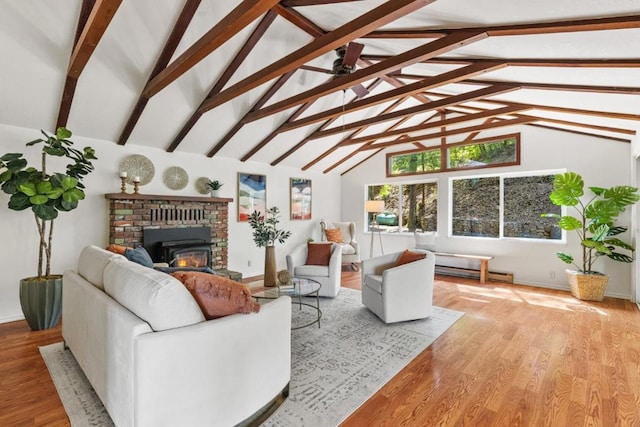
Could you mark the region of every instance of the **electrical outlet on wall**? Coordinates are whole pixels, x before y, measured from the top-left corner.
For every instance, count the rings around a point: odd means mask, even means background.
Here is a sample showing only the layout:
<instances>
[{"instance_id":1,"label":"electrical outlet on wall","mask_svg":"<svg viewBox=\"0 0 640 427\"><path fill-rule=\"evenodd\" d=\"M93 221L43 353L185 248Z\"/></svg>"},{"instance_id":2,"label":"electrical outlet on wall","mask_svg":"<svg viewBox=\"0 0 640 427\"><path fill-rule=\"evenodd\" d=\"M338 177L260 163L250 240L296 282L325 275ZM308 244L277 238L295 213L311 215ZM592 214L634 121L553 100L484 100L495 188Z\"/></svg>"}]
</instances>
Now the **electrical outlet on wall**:
<instances>
[{"instance_id":1,"label":"electrical outlet on wall","mask_svg":"<svg viewBox=\"0 0 640 427\"><path fill-rule=\"evenodd\" d=\"M549 274L549 278L551 279L555 279L555 272L551 271Z\"/></svg>"},{"instance_id":2,"label":"electrical outlet on wall","mask_svg":"<svg viewBox=\"0 0 640 427\"><path fill-rule=\"evenodd\" d=\"M252 262L253 261L249 260L247 262L248 267L251 267L252 266Z\"/></svg>"}]
</instances>

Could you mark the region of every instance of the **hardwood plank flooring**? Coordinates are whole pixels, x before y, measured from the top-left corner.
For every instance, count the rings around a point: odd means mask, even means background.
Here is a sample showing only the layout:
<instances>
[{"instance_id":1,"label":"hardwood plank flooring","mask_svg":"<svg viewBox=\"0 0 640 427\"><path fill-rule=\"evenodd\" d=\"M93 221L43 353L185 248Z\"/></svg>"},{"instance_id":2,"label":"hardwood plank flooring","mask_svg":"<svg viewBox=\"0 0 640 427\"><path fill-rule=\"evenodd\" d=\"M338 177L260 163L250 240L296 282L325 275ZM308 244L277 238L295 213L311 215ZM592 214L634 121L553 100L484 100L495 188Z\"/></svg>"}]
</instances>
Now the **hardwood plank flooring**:
<instances>
[{"instance_id":1,"label":"hardwood plank flooring","mask_svg":"<svg viewBox=\"0 0 640 427\"><path fill-rule=\"evenodd\" d=\"M567 292L490 282L481 286L478 281L438 276L434 289L434 304L466 312L465 316L453 326L346 420L342 426L640 426L640 313L636 305L628 301L607 297L602 303L577 301ZM32 333L24 321L0 324L0 426L68 426L69 422L38 350L39 346L61 341L61 327ZM342 286L360 289L359 273L344 268Z\"/></svg>"}]
</instances>

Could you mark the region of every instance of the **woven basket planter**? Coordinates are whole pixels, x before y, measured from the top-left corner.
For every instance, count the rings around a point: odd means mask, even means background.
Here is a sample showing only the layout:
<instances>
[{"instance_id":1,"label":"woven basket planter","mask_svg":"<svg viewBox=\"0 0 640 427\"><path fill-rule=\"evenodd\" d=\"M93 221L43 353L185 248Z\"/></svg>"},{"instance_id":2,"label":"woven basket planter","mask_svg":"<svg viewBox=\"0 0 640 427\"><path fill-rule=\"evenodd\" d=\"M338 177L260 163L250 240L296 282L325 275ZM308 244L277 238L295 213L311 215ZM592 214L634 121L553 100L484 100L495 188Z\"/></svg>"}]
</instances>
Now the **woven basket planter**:
<instances>
[{"instance_id":1,"label":"woven basket planter","mask_svg":"<svg viewBox=\"0 0 640 427\"><path fill-rule=\"evenodd\" d=\"M590 274L586 274L573 270L566 270L567 276L569 282L572 295L578 299L590 301L602 301L604 297L605 291L609 280L609 276L601 273Z\"/></svg>"}]
</instances>

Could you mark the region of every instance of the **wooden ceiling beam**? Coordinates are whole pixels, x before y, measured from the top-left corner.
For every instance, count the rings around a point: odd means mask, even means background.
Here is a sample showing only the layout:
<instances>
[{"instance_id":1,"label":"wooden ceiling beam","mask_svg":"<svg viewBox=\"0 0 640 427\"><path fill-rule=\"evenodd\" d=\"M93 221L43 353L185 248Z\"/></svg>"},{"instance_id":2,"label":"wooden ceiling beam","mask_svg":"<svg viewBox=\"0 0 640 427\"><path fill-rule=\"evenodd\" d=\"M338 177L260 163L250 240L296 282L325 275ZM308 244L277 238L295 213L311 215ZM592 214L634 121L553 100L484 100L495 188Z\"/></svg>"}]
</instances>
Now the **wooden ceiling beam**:
<instances>
[{"instance_id":1,"label":"wooden ceiling beam","mask_svg":"<svg viewBox=\"0 0 640 427\"><path fill-rule=\"evenodd\" d=\"M176 21L170 34L148 78L147 83L151 81L156 76L167 66L185 32L188 27L202 0L187 0L184 5L182 10ZM125 145L143 112L148 102L148 98L141 94L138 99L118 139L118 145Z\"/></svg>"},{"instance_id":2,"label":"wooden ceiling beam","mask_svg":"<svg viewBox=\"0 0 640 427\"><path fill-rule=\"evenodd\" d=\"M295 10L280 3L273 8L272 10L285 19L297 27L313 37L317 38L327 33L325 31L313 22Z\"/></svg>"},{"instance_id":3,"label":"wooden ceiling beam","mask_svg":"<svg viewBox=\"0 0 640 427\"><path fill-rule=\"evenodd\" d=\"M585 115L625 120L631 120L636 121L640 120L640 114L633 114L616 112L592 110L573 108L539 104L527 103L519 103L525 105L526 105L532 109L557 112L569 114ZM480 99L479 102L502 106L510 103L511 101L502 100L498 98L492 99ZM435 96L439 98L444 98L452 95L430 91L426 93L430 96ZM482 110L476 108L477 111Z\"/></svg>"},{"instance_id":4,"label":"wooden ceiling beam","mask_svg":"<svg viewBox=\"0 0 640 427\"><path fill-rule=\"evenodd\" d=\"M362 0L282 0L280 3L287 7L299 7L306 6L321 5L339 3L346 3L350 2L361 1Z\"/></svg>"},{"instance_id":5,"label":"wooden ceiling beam","mask_svg":"<svg viewBox=\"0 0 640 427\"><path fill-rule=\"evenodd\" d=\"M618 133L629 135L635 135L636 131L632 129L619 128L615 127L597 125L585 123L570 121L538 116L527 115L521 114L517 114L516 117L525 117L530 118L534 121L543 121L545 122L563 125L580 127L595 130L607 132Z\"/></svg>"},{"instance_id":6,"label":"wooden ceiling beam","mask_svg":"<svg viewBox=\"0 0 640 427\"><path fill-rule=\"evenodd\" d=\"M312 89L271 105L253 113L247 119L251 122L287 109L310 100L356 85L372 78L379 77L389 72L442 53L453 50L470 43L486 38L486 33L460 33L454 36L447 36L410 50L368 67L340 77Z\"/></svg>"},{"instance_id":7,"label":"wooden ceiling beam","mask_svg":"<svg viewBox=\"0 0 640 427\"><path fill-rule=\"evenodd\" d=\"M442 131L426 135L408 137L402 140L402 143L409 143L448 136L470 132L492 129L523 124L531 122L533 118L527 117L519 117L514 119L502 120L490 123L484 123L480 125ZM398 144L394 141L372 144L363 150L368 150L382 148L387 148ZM350 144L345 143L345 146Z\"/></svg>"},{"instance_id":8,"label":"wooden ceiling beam","mask_svg":"<svg viewBox=\"0 0 640 427\"><path fill-rule=\"evenodd\" d=\"M354 138L368 128L368 126L364 126L357 129L345 138L336 144L331 148L310 162L309 162L301 168L303 171L310 168L340 148L340 143L345 140ZM396 108L409 98L408 96L398 100L392 104L382 111L379 115L387 113L395 109ZM392 130L400 126L404 123L409 120L409 116L404 118L388 127L387 130ZM307 143L311 138L306 138Z\"/></svg>"},{"instance_id":9,"label":"wooden ceiling beam","mask_svg":"<svg viewBox=\"0 0 640 427\"><path fill-rule=\"evenodd\" d=\"M531 118L535 121L545 121L549 123L554 123L563 125L609 132L633 135L636 134L636 130L614 127L597 125L581 122L563 120L528 114L529 115L514 113L513 116L518 117L526 117ZM454 110L462 110L465 114L467 111L478 112L494 111L476 107L462 106L456 106L451 108ZM506 102L500 103L507 106L528 105L524 104Z\"/></svg>"},{"instance_id":10,"label":"wooden ceiling beam","mask_svg":"<svg viewBox=\"0 0 640 427\"><path fill-rule=\"evenodd\" d=\"M503 115L508 115L529 109L529 107L523 104L512 104L504 107L482 111L474 114L470 114L429 123L388 131L386 131L357 138L349 138L350 143L361 143L403 134L409 135L416 132L420 132L429 129L463 123L476 120L495 117ZM322 132L319 132L318 138L322 138Z\"/></svg>"},{"instance_id":11,"label":"wooden ceiling beam","mask_svg":"<svg viewBox=\"0 0 640 427\"><path fill-rule=\"evenodd\" d=\"M549 90L560 91L585 92L596 93L619 94L631 94L635 95L640 93L640 87L626 87L610 86L588 85L554 84L527 82L517 82L490 80L469 79L459 82L466 84L477 84L482 85L501 84L505 84L505 83L518 85L525 89Z\"/></svg>"},{"instance_id":12,"label":"wooden ceiling beam","mask_svg":"<svg viewBox=\"0 0 640 427\"><path fill-rule=\"evenodd\" d=\"M277 134L282 132L282 127L291 120L295 120L302 113L301 109L314 103L318 99L315 99L304 104L299 108L281 125L264 140L254 147L248 154L253 155L260 149L266 145L266 143L271 141ZM271 163L271 167L276 165L302 147L309 139L305 138L288 151L279 157ZM323 123L318 129L323 129L335 121L335 119L330 119ZM377 79L367 87L367 91L371 90L381 82ZM350 103L361 97L357 92L356 95ZM242 159L248 159L247 154Z\"/></svg>"},{"instance_id":13,"label":"wooden ceiling beam","mask_svg":"<svg viewBox=\"0 0 640 427\"><path fill-rule=\"evenodd\" d=\"M435 0L390 0L331 32L326 34L237 83L216 95L206 100L198 111L204 113L261 85L287 72L294 70L319 56L345 44L403 16L425 6Z\"/></svg>"},{"instance_id":14,"label":"wooden ceiling beam","mask_svg":"<svg viewBox=\"0 0 640 427\"><path fill-rule=\"evenodd\" d=\"M625 138L616 137L588 132L581 131L554 126L538 124L539 123L527 123L528 126L550 129L556 131L588 136L601 138L609 140L618 142L631 143L631 139Z\"/></svg>"},{"instance_id":15,"label":"wooden ceiling beam","mask_svg":"<svg viewBox=\"0 0 640 427\"><path fill-rule=\"evenodd\" d=\"M341 173L340 175L343 176L347 173L374 157L385 149L381 148L354 165ZM329 167L323 171L323 173L327 173L337 166L337 165Z\"/></svg>"},{"instance_id":16,"label":"wooden ceiling beam","mask_svg":"<svg viewBox=\"0 0 640 427\"><path fill-rule=\"evenodd\" d=\"M398 98L419 93L427 89L459 81L474 75L501 68L500 64L489 65L483 64L477 65L474 64L437 75L409 85L405 85L389 91L352 103L344 108L340 107L333 108L289 123L285 126L284 131L291 130L297 128L362 109L370 107Z\"/></svg>"},{"instance_id":17,"label":"wooden ceiling beam","mask_svg":"<svg viewBox=\"0 0 640 427\"><path fill-rule=\"evenodd\" d=\"M77 84L77 78L67 75L66 78L58 114L56 122L55 129L66 126L70 112L71 107ZM83 0L82 2L75 34L73 47L74 51L76 47L88 20L96 0Z\"/></svg>"},{"instance_id":18,"label":"wooden ceiling beam","mask_svg":"<svg viewBox=\"0 0 640 427\"><path fill-rule=\"evenodd\" d=\"M485 27L478 27L447 29L401 30L384 30L371 32L362 38L386 38L397 39L420 38L431 38L460 31L481 31L486 32L491 36L531 35L572 32L627 29L640 28L640 15L626 15L613 17L584 19L554 22L508 25Z\"/></svg>"},{"instance_id":19,"label":"wooden ceiling beam","mask_svg":"<svg viewBox=\"0 0 640 427\"><path fill-rule=\"evenodd\" d=\"M81 34L74 48L69 65L67 73L68 77L78 78L82 72L119 7L123 0L97 0L93 7Z\"/></svg>"},{"instance_id":20,"label":"wooden ceiling beam","mask_svg":"<svg viewBox=\"0 0 640 427\"><path fill-rule=\"evenodd\" d=\"M590 68L635 68L640 67L640 58L630 59L572 59L564 58L560 59L538 58L535 59L531 58L478 58L437 57L424 62L426 63L443 64L459 64L478 63L498 61L503 61L509 66L544 67L567 67Z\"/></svg>"},{"instance_id":21,"label":"wooden ceiling beam","mask_svg":"<svg viewBox=\"0 0 640 427\"><path fill-rule=\"evenodd\" d=\"M166 67L146 85L143 93L146 98L150 98L166 87L231 38L278 3L280 0L244 0L234 9L176 59Z\"/></svg>"},{"instance_id":22,"label":"wooden ceiling beam","mask_svg":"<svg viewBox=\"0 0 640 427\"><path fill-rule=\"evenodd\" d=\"M422 62L428 64L444 64L463 65L475 63L480 63L503 62L510 66L545 67L566 67L589 68L635 68L640 67L640 58L634 58L614 59L610 58L602 59L598 59L540 58L490 58L460 57L447 57L439 56ZM363 54L360 58L370 61L380 61L388 59L390 55L383 55ZM402 75L402 73L397 73L397 75Z\"/></svg>"},{"instance_id":23,"label":"wooden ceiling beam","mask_svg":"<svg viewBox=\"0 0 640 427\"><path fill-rule=\"evenodd\" d=\"M519 89L516 85L496 85L457 95L420 105L408 108L383 115L345 124L338 129L332 129L332 132L344 131L375 123L375 124L421 113L467 102Z\"/></svg>"},{"instance_id":24,"label":"wooden ceiling beam","mask_svg":"<svg viewBox=\"0 0 640 427\"><path fill-rule=\"evenodd\" d=\"M204 99L214 95L220 92L228 82L236 71L248 56L258 42L264 35L277 16L275 12L270 10L262 19L220 76ZM202 115L196 109L174 138L167 148L167 152L173 152L199 120Z\"/></svg>"},{"instance_id":25,"label":"wooden ceiling beam","mask_svg":"<svg viewBox=\"0 0 640 427\"><path fill-rule=\"evenodd\" d=\"M260 108L263 105L278 91L295 72L295 70L287 73L279 77L276 81L251 108L245 115ZM236 124L209 152L206 156L213 157L244 125L243 120L239 120Z\"/></svg>"}]
</instances>

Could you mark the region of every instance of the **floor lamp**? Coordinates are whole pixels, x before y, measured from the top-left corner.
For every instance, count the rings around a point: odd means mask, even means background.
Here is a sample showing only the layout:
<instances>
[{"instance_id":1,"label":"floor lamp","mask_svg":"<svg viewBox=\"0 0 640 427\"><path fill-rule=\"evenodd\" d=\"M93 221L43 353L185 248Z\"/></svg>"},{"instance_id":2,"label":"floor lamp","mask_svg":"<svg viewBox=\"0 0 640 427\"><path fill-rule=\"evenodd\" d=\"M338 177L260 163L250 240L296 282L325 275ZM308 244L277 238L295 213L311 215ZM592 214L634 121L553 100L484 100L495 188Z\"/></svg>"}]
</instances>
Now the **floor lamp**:
<instances>
[{"instance_id":1,"label":"floor lamp","mask_svg":"<svg viewBox=\"0 0 640 427\"><path fill-rule=\"evenodd\" d=\"M376 200L367 200L365 204L365 208L366 212L373 215L373 220L371 224L371 233L370 254L370 258L373 257L374 234L375 232L374 227L378 228L378 232L381 251L382 255L384 252L382 244L381 233L377 223L377 214L385 211L384 201Z\"/></svg>"}]
</instances>

